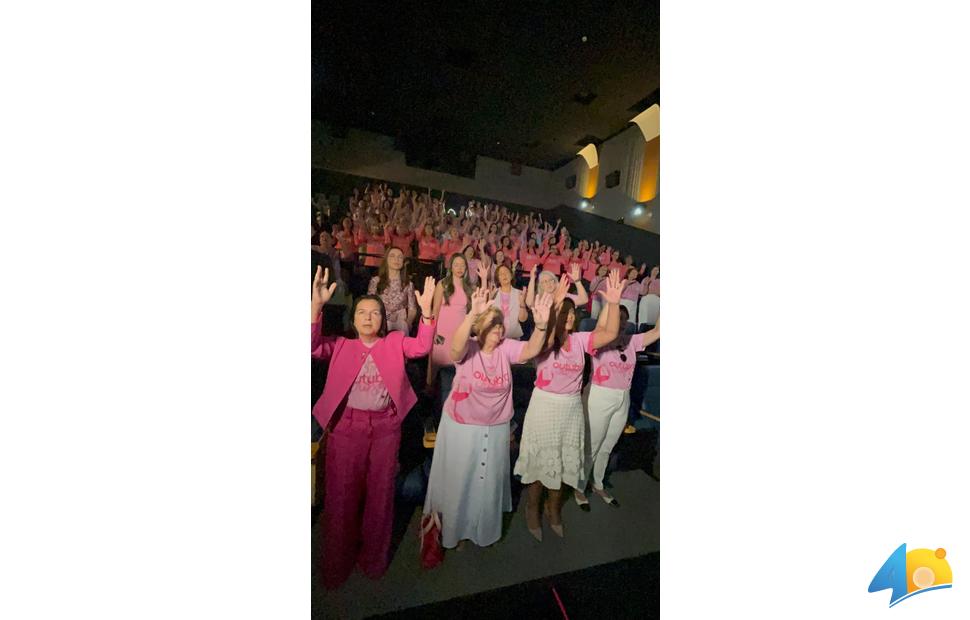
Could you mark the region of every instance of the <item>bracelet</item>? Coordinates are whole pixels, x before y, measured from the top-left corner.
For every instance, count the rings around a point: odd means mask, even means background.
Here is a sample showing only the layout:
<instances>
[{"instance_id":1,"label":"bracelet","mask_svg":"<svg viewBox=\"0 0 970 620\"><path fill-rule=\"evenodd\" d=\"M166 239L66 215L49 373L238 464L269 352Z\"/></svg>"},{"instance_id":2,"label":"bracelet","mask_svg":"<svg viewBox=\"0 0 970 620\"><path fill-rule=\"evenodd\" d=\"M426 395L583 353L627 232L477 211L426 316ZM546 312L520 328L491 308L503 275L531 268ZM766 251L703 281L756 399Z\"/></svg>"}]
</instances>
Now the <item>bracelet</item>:
<instances>
[{"instance_id":1,"label":"bracelet","mask_svg":"<svg viewBox=\"0 0 970 620\"><path fill-rule=\"evenodd\" d=\"M536 326L535 329L538 331L545 331L547 330L547 326L540 327Z\"/></svg>"}]
</instances>

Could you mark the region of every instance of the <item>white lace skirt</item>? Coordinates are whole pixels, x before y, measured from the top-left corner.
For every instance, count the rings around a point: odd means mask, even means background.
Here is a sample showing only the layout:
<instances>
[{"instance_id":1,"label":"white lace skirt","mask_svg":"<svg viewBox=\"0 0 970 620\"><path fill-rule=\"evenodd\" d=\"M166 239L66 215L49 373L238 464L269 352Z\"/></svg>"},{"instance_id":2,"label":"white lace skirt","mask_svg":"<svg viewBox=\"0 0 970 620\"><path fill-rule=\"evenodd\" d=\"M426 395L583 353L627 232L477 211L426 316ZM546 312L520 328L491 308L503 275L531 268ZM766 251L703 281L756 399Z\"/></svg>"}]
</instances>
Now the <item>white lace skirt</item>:
<instances>
[{"instance_id":1,"label":"white lace skirt","mask_svg":"<svg viewBox=\"0 0 970 620\"><path fill-rule=\"evenodd\" d=\"M525 416L519 454L513 473L519 475L523 484L539 481L548 489L560 489L563 483L569 486L582 488L584 447L585 425L582 400L580 394L566 395L549 393L537 388L533 390L529 406Z\"/></svg>"}]
</instances>

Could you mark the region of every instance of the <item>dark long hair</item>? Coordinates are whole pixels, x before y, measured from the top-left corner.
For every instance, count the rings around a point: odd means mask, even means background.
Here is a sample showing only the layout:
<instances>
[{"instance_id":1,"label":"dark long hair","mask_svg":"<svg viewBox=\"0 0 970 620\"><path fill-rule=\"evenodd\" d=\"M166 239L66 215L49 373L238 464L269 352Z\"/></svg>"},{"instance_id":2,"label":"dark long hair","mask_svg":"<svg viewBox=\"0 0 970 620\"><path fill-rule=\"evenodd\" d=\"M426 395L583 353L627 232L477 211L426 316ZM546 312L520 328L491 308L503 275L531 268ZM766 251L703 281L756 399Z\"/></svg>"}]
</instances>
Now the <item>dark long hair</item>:
<instances>
[{"instance_id":1,"label":"dark long hair","mask_svg":"<svg viewBox=\"0 0 970 620\"><path fill-rule=\"evenodd\" d=\"M348 338L355 339L359 337L354 324L354 319L358 305L363 301L368 300L376 301L379 306L382 320L381 325L378 331L378 337L384 338L387 334L387 323L385 306L383 300L378 295L364 295L355 299L351 310L351 315L350 328Z\"/></svg>"},{"instance_id":2,"label":"dark long hair","mask_svg":"<svg viewBox=\"0 0 970 620\"><path fill-rule=\"evenodd\" d=\"M377 294L382 294L389 284L389 278L388 255L392 250L398 250L404 255L403 250L396 246L392 246L386 249L378 270L378 281L376 290ZM406 264L401 266L402 267L400 276L402 288L406 287ZM406 255L405 257L405 264L406 262Z\"/></svg>"},{"instance_id":3,"label":"dark long hair","mask_svg":"<svg viewBox=\"0 0 970 620\"><path fill-rule=\"evenodd\" d=\"M555 357L558 357L558 353L561 348L568 338L566 327L568 320L568 315L571 310L575 313L575 304L573 300L569 298L565 298L556 316L556 321L553 336L552 349ZM574 315L574 329L576 319Z\"/></svg>"},{"instance_id":4,"label":"dark long hair","mask_svg":"<svg viewBox=\"0 0 970 620\"><path fill-rule=\"evenodd\" d=\"M462 278L462 286L466 296L466 313L470 312L471 304L471 299L473 291L469 278L469 272L470 266L467 259L461 254L456 253L451 256L449 261L449 265L442 284L443 294L443 300L445 304L449 303L451 297L455 291L453 279L453 265L455 260L461 258L466 264L466 268L465 273Z\"/></svg>"},{"instance_id":5,"label":"dark long hair","mask_svg":"<svg viewBox=\"0 0 970 620\"><path fill-rule=\"evenodd\" d=\"M617 337L608 347L619 351L626 349L632 337L626 331L627 324L629 321L629 311L625 306L619 305L620 319L620 324ZM625 312L628 318L625 322L622 317Z\"/></svg>"}]
</instances>

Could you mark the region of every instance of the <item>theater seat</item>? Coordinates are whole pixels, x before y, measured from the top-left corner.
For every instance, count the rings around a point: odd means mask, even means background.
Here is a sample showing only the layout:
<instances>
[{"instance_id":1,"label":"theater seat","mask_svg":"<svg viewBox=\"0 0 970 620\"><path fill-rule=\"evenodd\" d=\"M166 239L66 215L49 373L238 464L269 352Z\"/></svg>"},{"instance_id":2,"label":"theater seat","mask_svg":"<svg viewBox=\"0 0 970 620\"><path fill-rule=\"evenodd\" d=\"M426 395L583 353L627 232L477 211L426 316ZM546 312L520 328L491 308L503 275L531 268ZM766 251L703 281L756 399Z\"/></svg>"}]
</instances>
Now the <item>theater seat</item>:
<instances>
[{"instance_id":1,"label":"theater seat","mask_svg":"<svg viewBox=\"0 0 970 620\"><path fill-rule=\"evenodd\" d=\"M640 402L640 413L643 418L643 420L637 424L646 428L659 428L660 408L659 374L660 370L660 365L641 366L645 369L645 383L642 398Z\"/></svg>"},{"instance_id":2,"label":"theater seat","mask_svg":"<svg viewBox=\"0 0 970 620\"><path fill-rule=\"evenodd\" d=\"M435 403L436 409L436 413L440 413L443 409L444 403L450 393L455 374L455 370L454 366L446 366L439 369L438 373L440 385L439 393L437 394Z\"/></svg>"},{"instance_id":3,"label":"theater seat","mask_svg":"<svg viewBox=\"0 0 970 620\"><path fill-rule=\"evenodd\" d=\"M639 306L639 314L637 318L637 323L642 324L655 325L660 311L660 303L659 296L653 294L649 294L641 298Z\"/></svg>"}]
</instances>

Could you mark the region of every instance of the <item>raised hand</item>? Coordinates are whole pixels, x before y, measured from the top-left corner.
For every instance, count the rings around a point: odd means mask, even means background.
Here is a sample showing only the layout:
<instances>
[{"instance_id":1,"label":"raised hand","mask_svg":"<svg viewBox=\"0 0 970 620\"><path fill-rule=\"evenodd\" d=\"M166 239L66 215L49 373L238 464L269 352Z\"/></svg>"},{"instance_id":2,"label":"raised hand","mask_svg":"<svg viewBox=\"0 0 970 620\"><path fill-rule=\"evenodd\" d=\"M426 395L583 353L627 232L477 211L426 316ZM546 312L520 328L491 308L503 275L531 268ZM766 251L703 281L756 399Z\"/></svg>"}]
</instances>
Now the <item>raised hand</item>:
<instances>
[{"instance_id":1,"label":"raised hand","mask_svg":"<svg viewBox=\"0 0 970 620\"><path fill-rule=\"evenodd\" d=\"M581 273L579 264L575 263L571 265L570 276L573 281L579 281L581 278Z\"/></svg>"},{"instance_id":2,"label":"raised hand","mask_svg":"<svg viewBox=\"0 0 970 620\"><path fill-rule=\"evenodd\" d=\"M566 297L570 284L568 278L564 273L561 277L553 299L554 304L558 307Z\"/></svg>"},{"instance_id":3,"label":"raised hand","mask_svg":"<svg viewBox=\"0 0 970 620\"><path fill-rule=\"evenodd\" d=\"M533 265L533 266L530 271L530 280L535 280L536 276L537 269L537 265Z\"/></svg>"},{"instance_id":4,"label":"raised hand","mask_svg":"<svg viewBox=\"0 0 970 620\"><path fill-rule=\"evenodd\" d=\"M486 285L488 278L488 267L483 260L478 266L477 271L479 282L482 286Z\"/></svg>"},{"instance_id":5,"label":"raised hand","mask_svg":"<svg viewBox=\"0 0 970 620\"><path fill-rule=\"evenodd\" d=\"M619 270L615 269L610 271L606 289L605 291L598 291L605 302L609 304L619 304L621 299L622 292L628 282L624 279L620 280Z\"/></svg>"},{"instance_id":6,"label":"raised hand","mask_svg":"<svg viewBox=\"0 0 970 620\"><path fill-rule=\"evenodd\" d=\"M436 283L434 278L429 276L425 278L424 287L423 291L419 294L416 290L415 293L417 303L420 308L423 317L432 317L432 305Z\"/></svg>"},{"instance_id":7,"label":"raised hand","mask_svg":"<svg viewBox=\"0 0 970 620\"><path fill-rule=\"evenodd\" d=\"M489 304L488 291L485 286L481 286L473 292L471 303L471 312L474 317L481 314L487 309Z\"/></svg>"},{"instance_id":8,"label":"raised hand","mask_svg":"<svg viewBox=\"0 0 970 620\"><path fill-rule=\"evenodd\" d=\"M314 305L322 306L329 302L337 287L337 282L328 284L329 280L329 269L324 269L322 266L318 265L314 278L312 289L312 295L311 300Z\"/></svg>"},{"instance_id":9,"label":"raised hand","mask_svg":"<svg viewBox=\"0 0 970 620\"><path fill-rule=\"evenodd\" d=\"M534 321L537 326L543 326L548 324L553 298L547 293L543 293L537 298L533 307L533 315Z\"/></svg>"}]
</instances>

